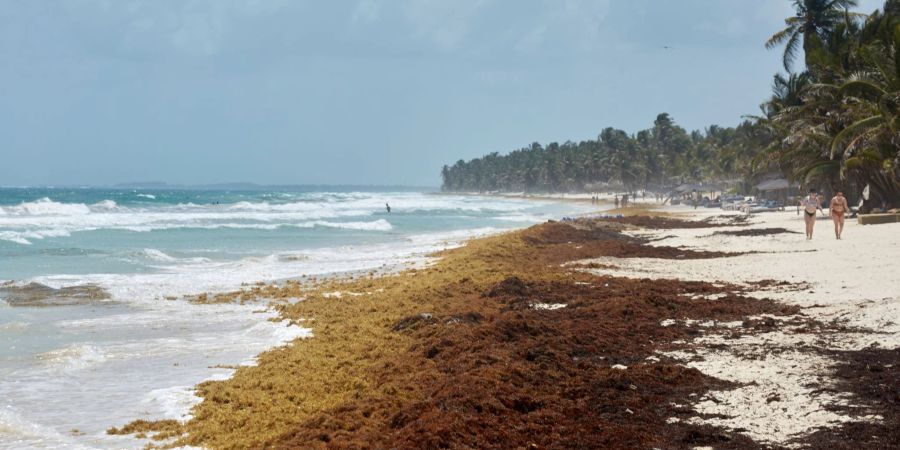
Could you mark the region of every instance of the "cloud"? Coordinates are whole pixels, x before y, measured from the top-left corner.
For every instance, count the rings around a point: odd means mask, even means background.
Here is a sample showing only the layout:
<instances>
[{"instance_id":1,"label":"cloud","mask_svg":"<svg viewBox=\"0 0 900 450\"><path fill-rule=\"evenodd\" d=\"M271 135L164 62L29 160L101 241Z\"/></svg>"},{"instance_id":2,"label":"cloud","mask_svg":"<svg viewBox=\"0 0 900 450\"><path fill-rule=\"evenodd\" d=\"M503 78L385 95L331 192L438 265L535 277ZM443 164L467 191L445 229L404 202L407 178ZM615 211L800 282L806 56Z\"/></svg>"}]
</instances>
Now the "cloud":
<instances>
[{"instance_id":1,"label":"cloud","mask_svg":"<svg viewBox=\"0 0 900 450\"><path fill-rule=\"evenodd\" d=\"M209 3L195 0L185 4L180 13L175 19L175 27L168 34L168 38L174 47L184 53L207 56L213 55L218 52L220 45L229 25L230 13L224 3Z\"/></svg>"},{"instance_id":2,"label":"cloud","mask_svg":"<svg viewBox=\"0 0 900 450\"><path fill-rule=\"evenodd\" d=\"M535 50L543 44L546 38L547 33L549 26L545 23L538 25L527 31L525 33L519 40L515 46L518 51L523 52L527 52Z\"/></svg>"},{"instance_id":3,"label":"cloud","mask_svg":"<svg viewBox=\"0 0 900 450\"><path fill-rule=\"evenodd\" d=\"M383 5L383 0L360 0L355 7L351 17L351 23L373 23L379 19Z\"/></svg>"},{"instance_id":4,"label":"cloud","mask_svg":"<svg viewBox=\"0 0 900 450\"><path fill-rule=\"evenodd\" d=\"M441 48L447 50L458 48L469 32L471 27L471 22L482 8L489 3L489 0L456 0L452 1L438 0L408 0L404 8L404 15L412 26L417 37L425 37Z\"/></svg>"},{"instance_id":5,"label":"cloud","mask_svg":"<svg viewBox=\"0 0 900 450\"><path fill-rule=\"evenodd\" d=\"M603 23L606 19L610 12L611 0L566 0L561 15L562 21L569 24L573 24L582 30L584 38L588 41L595 41L599 35Z\"/></svg>"},{"instance_id":6,"label":"cloud","mask_svg":"<svg viewBox=\"0 0 900 450\"><path fill-rule=\"evenodd\" d=\"M704 32L718 35L727 38L735 39L740 38L745 38L750 30L750 28L746 22L742 17L715 17L715 18L699 21L694 25L694 29Z\"/></svg>"},{"instance_id":7,"label":"cloud","mask_svg":"<svg viewBox=\"0 0 900 450\"><path fill-rule=\"evenodd\" d=\"M537 15L541 20L538 24L533 24L525 31L515 46L518 51L527 52L535 50L542 46L546 40L552 37L563 37L576 47L583 49L591 49L598 43L603 25L610 13L611 0L565 0L561 2L554 0L544 0L544 14Z\"/></svg>"},{"instance_id":8,"label":"cloud","mask_svg":"<svg viewBox=\"0 0 900 450\"><path fill-rule=\"evenodd\" d=\"M89 44L127 54L142 53L166 53L173 52L193 56L212 56L222 51L224 44L237 25L245 20L273 15L287 6L299 6L301 2L290 2L286 0L190 0L172 3L149 0L120 1L102 0L65 0L64 13L80 37L86 37ZM104 42L89 39L91 34L104 35ZM118 38L110 41L108 36L114 36Z\"/></svg>"},{"instance_id":9,"label":"cloud","mask_svg":"<svg viewBox=\"0 0 900 450\"><path fill-rule=\"evenodd\" d=\"M377 22L388 28L394 23L400 26L401 34L408 31L414 43L430 45L442 51L465 50L469 55L502 50L507 52L514 50L524 53L540 50L551 40L577 50L594 48L600 40L603 25L610 13L612 0L538 0L501 2L496 0L398 0L394 1L376 0L358 0L350 13L349 22L352 26Z\"/></svg>"}]
</instances>

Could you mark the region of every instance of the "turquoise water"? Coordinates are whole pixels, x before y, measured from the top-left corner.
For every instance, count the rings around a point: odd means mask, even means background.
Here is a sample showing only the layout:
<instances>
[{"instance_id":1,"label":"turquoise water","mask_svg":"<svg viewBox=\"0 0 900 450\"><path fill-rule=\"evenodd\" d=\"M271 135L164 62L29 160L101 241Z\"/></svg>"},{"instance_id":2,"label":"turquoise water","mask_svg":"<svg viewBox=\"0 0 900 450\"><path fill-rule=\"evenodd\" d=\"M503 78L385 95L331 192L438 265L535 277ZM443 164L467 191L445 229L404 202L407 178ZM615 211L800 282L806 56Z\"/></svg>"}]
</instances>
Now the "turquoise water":
<instances>
[{"instance_id":1,"label":"turquoise water","mask_svg":"<svg viewBox=\"0 0 900 450\"><path fill-rule=\"evenodd\" d=\"M0 196L0 279L19 279L50 274L128 273L157 271L161 263L172 263L171 259L189 261L228 261L255 256L264 256L291 251L349 245L365 245L400 241L410 236L487 227L506 228L529 223L566 212L566 208L558 204L431 195L414 192L367 192L159 190L61 189L16 189L2 188ZM385 202L394 208L389 216L385 210Z\"/></svg>"},{"instance_id":2,"label":"turquoise water","mask_svg":"<svg viewBox=\"0 0 900 450\"><path fill-rule=\"evenodd\" d=\"M254 354L310 333L304 328L266 320L275 316L263 302L245 305L195 305L181 299L183 295L236 289L243 283L376 268L420 260L434 250L459 244L463 239L588 211L588 206L545 201L434 194L412 190L307 189L245 190L0 188L0 283L16 288L34 282L54 288L92 284L107 290L112 299L88 304L45 307L13 307L0 302L0 448L139 448L144 444L133 438L108 436L103 431L135 418L184 418L195 399L191 388L203 379L229 377L231 370L213 368L218 365L252 364Z\"/></svg>"}]
</instances>

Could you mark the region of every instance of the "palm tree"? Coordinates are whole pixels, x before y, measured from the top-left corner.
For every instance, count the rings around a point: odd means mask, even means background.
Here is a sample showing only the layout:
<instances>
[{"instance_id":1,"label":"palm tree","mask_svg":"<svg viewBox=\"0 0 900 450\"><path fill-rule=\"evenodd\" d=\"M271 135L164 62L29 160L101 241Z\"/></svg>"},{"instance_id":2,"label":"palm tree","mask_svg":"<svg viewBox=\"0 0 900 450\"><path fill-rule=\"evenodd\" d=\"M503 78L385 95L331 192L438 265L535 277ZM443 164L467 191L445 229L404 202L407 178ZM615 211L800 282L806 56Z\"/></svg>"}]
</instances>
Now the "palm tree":
<instances>
[{"instance_id":1,"label":"palm tree","mask_svg":"<svg viewBox=\"0 0 900 450\"><path fill-rule=\"evenodd\" d=\"M761 107L766 116L770 117L787 108L799 106L803 104L803 96L805 89L811 84L811 78L809 72L803 72L798 74L792 73L787 77L779 73L773 77L772 92L772 98L761 106Z\"/></svg>"},{"instance_id":2,"label":"palm tree","mask_svg":"<svg viewBox=\"0 0 900 450\"><path fill-rule=\"evenodd\" d=\"M791 72L791 65L799 50L802 42L802 47L807 55L823 42L839 24L849 22L852 18L862 16L861 14L848 12L849 8L857 6L857 0L794 0L796 15L785 19L786 28L774 34L765 44L767 49L771 49L785 43L783 62L786 71Z\"/></svg>"},{"instance_id":3,"label":"palm tree","mask_svg":"<svg viewBox=\"0 0 900 450\"><path fill-rule=\"evenodd\" d=\"M858 73L840 86L839 93L847 100L848 110L854 121L841 130L831 141L831 160L838 156L843 163L842 176L845 170L865 171L877 189L888 198L900 199L900 24L895 24L887 43L880 40L862 49L861 54L870 69L866 72Z\"/></svg>"}]
</instances>

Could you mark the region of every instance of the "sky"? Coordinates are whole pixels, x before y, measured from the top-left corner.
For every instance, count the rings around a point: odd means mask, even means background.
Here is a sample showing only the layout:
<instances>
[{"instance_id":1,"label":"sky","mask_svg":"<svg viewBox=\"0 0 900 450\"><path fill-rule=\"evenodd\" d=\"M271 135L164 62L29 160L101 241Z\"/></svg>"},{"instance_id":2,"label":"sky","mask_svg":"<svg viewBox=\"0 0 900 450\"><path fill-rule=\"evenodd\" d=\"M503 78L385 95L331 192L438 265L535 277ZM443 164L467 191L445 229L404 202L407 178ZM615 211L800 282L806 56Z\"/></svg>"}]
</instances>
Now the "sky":
<instances>
[{"instance_id":1,"label":"sky","mask_svg":"<svg viewBox=\"0 0 900 450\"><path fill-rule=\"evenodd\" d=\"M608 125L631 132L650 127L657 113L667 112L686 129L736 125L769 95L772 75L781 68L781 50L766 51L764 42L792 12L790 0L27 0L0 0L0 186L41 185L92 185L152 181L185 184L248 182L264 184L362 184L438 186L441 165L497 151L503 153L538 142L594 139ZM861 0L859 11L869 12L882 5L880 0Z\"/></svg>"}]
</instances>

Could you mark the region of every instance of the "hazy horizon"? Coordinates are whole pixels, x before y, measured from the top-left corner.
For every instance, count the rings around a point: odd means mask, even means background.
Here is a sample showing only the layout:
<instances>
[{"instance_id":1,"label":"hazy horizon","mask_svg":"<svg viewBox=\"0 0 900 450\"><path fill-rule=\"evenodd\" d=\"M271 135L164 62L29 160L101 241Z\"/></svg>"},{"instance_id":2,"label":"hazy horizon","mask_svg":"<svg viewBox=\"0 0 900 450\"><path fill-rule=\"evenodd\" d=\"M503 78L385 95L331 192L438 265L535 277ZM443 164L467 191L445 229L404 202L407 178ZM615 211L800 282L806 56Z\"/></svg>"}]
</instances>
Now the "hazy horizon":
<instances>
[{"instance_id":1,"label":"hazy horizon","mask_svg":"<svg viewBox=\"0 0 900 450\"><path fill-rule=\"evenodd\" d=\"M649 127L657 114L665 111L687 130L736 125L744 114L754 114L769 92L772 75L781 69L781 50L767 51L763 44L793 12L789 0L732 1L500 1L364 0L336 2L195 0L176 4L148 1L63 0L57 3L8 1L0 5L0 55L6 69L0 73L0 133L6 138L0 146L0 186L110 185L145 180L197 185L243 182L271 185L376 185L437 186L442 165L496 151L503 153L538 142L593 139L608 125L631 132ZM863 0L858 11L868 12L881 6L881 1Z\"/></svg>"},{"instance_id":2,"label":"hazy horizon","mask_svg":"<svg viewBox=\"0 0 900 450\"><path fill-rule=\"evenodd\" d=\"M426 189L440 190L440 184L430 185L377 184L317 183L311 184L306 183L292 184L266 184L251 182L230 181L200 184L191 184L145 181L139 182L122 182L103 184L86 184L82 183L62 184L42 184L0 185L1 189L144 189L148 190L183 189L195 189L199 190L216 189L240 189L259 190L309 188L324 188L329 189L342 188L403 189L407 190Z\"/></svg>"}]
</instances>

